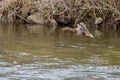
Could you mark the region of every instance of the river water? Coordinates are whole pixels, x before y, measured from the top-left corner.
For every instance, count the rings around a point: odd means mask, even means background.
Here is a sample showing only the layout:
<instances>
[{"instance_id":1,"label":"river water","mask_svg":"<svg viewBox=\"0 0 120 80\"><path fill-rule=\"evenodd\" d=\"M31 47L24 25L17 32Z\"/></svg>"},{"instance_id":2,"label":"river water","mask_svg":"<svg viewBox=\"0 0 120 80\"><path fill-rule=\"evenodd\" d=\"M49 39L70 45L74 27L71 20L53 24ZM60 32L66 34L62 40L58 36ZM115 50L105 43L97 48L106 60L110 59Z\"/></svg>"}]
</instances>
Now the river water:
<instances>
[{"instance_id":1,"label":"river water","mask_svg":"<svg viewBox=\"0 0 120 80\"><path fill-rule=\"evenodd\" d=\"M74 33L61 31L61 29L57 29L56 31L52 32L50 28L51 27L45 27L38 25L20 25L10 24L6 25L4 24L0 24L0 80L120 80L120 38L119 33L112 32L108 33L105 35L100 37L96 37L93 39L87 38L82 36L78 36Z\"/></svg>"}]
</instances>

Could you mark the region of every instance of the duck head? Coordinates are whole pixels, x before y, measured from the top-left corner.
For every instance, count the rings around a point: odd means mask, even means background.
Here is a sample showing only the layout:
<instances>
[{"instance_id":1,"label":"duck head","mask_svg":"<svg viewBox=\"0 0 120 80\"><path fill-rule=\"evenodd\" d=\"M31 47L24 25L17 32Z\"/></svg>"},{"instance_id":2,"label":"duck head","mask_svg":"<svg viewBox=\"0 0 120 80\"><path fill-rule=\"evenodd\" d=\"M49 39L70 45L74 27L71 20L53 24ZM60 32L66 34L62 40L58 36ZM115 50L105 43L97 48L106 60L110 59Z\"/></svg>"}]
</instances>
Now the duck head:
<instances>
[{"instance_id":1,"label":"duck head","mask_svg":"<svg viewBox=\"0 0 120 80\"><path fill-rule=\"evenodd\" d=\"M86 36L91 38L95 38L94 37L89 31L84 23L80 22L80 24L77 24L77 26L76 30L78 35L84 34Z\"/></svg>"}]
</instances>

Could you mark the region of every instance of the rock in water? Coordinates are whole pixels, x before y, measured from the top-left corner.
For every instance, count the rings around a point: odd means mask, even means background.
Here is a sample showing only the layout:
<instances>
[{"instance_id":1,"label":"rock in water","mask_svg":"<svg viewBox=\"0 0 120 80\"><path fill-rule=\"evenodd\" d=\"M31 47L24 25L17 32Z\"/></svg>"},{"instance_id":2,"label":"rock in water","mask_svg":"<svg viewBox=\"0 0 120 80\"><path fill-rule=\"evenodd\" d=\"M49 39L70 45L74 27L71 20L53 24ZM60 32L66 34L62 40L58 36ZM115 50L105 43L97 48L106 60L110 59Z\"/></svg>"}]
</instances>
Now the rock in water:
<instances>
[{"instance_id":1,"label":"rock in water","mask_svg":"<svg viewBox=\"0 0 120 80\"><path fill-rule=\"evenodd\" d=\"M27 20L28 20L32 23L40 24L44 24L43 17L43 15L38 13L39 14L33 14L29 16L28 16Z\"/></svg>"},{"instance_id":2,"label":"rock in water","mask_svg":"<svg viewBox=\"0 0 120 80\"><path fill-rule=\"evenodd\" d=\"M99 24L104 20L100 17L97 17L95 20L95 24Z\"/></svg>"}]
</instances>

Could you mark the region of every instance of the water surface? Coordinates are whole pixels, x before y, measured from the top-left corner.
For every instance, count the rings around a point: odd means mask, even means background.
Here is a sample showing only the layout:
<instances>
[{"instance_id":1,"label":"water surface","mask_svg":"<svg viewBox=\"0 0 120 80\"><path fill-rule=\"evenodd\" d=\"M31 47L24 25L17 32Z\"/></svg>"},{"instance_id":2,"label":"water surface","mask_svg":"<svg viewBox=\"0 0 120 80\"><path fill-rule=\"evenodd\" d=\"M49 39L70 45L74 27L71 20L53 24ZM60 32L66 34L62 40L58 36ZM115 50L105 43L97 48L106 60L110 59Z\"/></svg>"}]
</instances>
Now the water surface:
<instances>
[{"instance_id":1,"label":"water surface","mask_svg":"<svg viewBox=\"0 0 120 80\"><path fill-rule=\"evenodd\" d=\"M82 36L78 36L74 33L61 31L61 29L57 29L56 31L52 32L50 28L51 27L45 27L38 25L20 25L10 24L6 25L4 24L0 24L0 80L120 80L120 38L119 33L115 33L113 32L109 34L105 35L101 37L96 37L93 39L87 38Z\"/></svg>"}]
</instances>

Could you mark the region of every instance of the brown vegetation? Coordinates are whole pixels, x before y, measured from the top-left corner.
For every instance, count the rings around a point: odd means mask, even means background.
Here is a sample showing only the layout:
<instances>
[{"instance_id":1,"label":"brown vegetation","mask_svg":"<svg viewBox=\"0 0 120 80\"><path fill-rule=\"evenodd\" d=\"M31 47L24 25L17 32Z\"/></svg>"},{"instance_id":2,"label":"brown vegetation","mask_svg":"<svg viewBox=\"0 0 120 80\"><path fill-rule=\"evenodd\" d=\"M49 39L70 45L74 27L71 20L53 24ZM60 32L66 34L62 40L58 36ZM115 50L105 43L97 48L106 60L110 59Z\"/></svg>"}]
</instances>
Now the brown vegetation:
<instances>
[{"instance_id":1,"label":"brown vegetation","mask_svg":"<svg viewBox=\"0 0 120 80\"><path fill-rule=\"evenodd\" d=\"M26 22L30 23L31 21L28 20L27 17L33 14L38 13L43 15L43 19L48 22L55 23L55 21L59 23L66 24L72 23L73 26L77 26L75 25L81 20L86 20L91 19L95 20L96 17L102 17L105 22L109 21L109 24L117 24L118 26L120 19L120 1L118 0L2 0L0 1L1 13L1 21L4 22ZM51 21L52 19L52 22Z\"/></svg>"}]
</instances>

